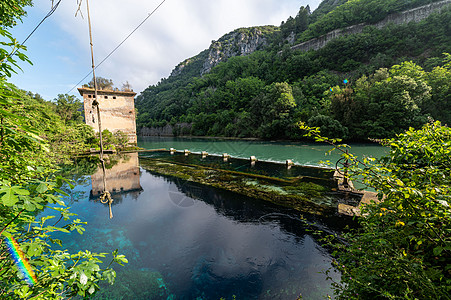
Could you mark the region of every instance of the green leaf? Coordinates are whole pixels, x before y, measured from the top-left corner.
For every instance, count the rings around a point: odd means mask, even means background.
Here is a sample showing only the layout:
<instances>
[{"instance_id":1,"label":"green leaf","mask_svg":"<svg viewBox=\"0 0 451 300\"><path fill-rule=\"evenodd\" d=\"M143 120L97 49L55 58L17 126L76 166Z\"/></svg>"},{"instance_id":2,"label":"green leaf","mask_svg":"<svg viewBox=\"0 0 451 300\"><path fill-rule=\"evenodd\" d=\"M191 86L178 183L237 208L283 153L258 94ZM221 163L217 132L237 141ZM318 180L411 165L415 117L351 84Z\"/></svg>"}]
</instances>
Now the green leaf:
<instances>
[{"instance_id":1,"label":"green leaf","mask_svg":"<svg viewBox=\"0 0 451 300\"><path fill-rule=\"evenodd\" d=\"M10 188L5 191L6 190L2 190L6 193L2 196L2 203L6 206L12 206L16 204L18 202L19 198L13 193L11 188Z\"/></svg>"},{"instance_id":2,"label":"green leaf","mask_svg":"<svg viewBox=\"0 0 451 300\"><path fill-rule=\"evenodd\" d=\"M108 269L103 272L103 276L108 280L109 284L113 285L116 277L116 272L112 269Z\"/></svg>"},{"instance_id":3,"label":"green leaf","mask_svg":"<svg viewBox=\"0 0 451 300\"><path fill-rule=\"evenodd\" d=\"M88 291L89 294L93 294L95 292L95 288L94 285L91 285Z\"/></svg>"},{"instance_id":4,"label":"green leaf","mask_svg":"<svg viewBox=\"0 0 451 300\"><path fill-rule=\"evenodd\" d=\"M396 179L396 183L400 186L404 186L404 182L399 179Z\"/></svg>"},{"instance_id":5,"label":"green leaf","mask_svg":"<svg viewBox=\"0 0 451 300\"><path fill-rule=\"evenodd\" d=\"M32 243L28 249L27 254L27 255L31 257L32 256L37 256L41 255L42 251L42 250L41 246L36 244Z\"/></svg>"},{"instance_id":6,"label":"green leaf","mask_svg":"<svg viewBox=\"0 0 451 300\"><path fill-rule=\"evenodd\" d=\"M126 255L117 255L114 259L116 263L117 263L122 266L125 264L123 263L128 263L128 259L124 256Z\"/></svg>"},{"instance_id":7,"label":"green leaf","mask_svg":"<svg viewBox=\"0 0 451 300\"><path fill-rule=\"evenodd\" d=\"M69 233L70 231L64 228L52 226L48 226L47 225L46 230L53 231L58 231L66 233Z\"/></svg>"},{"instance_id":8,"label":"green leaf","mask_svg":"<svg viewBox=\"0 0 451 300\"><path fill-rule=\"evenodd\" d=\"M81 272L80 275L80 279L79 279L81 284L84 285L86 285L88 281L88 279L87 275L83 272Z\"/></svg>"},{"instance_id":9,"label":"green leaf","mask_svg":"<svg viewBox=\"0 0 451 300\"><path fill-rule=\"evenodd\" d=\"M442 253L443 249L442 247L438 246L439 247L435 247L433 250L434 255L438 256L439 255Z\"/></svg>"},{"instance_id":10,"label":"green leaf","mask_svg":"<svg viewBox=\"0 0 451 300\"><path fill-rule=\"evenodd\" d=\"M27 190L25 189L21 189L19 186L14 186L11 188L14 193L20 195L28 195L31 193Z\"/></svg>"},{"instance_id":11,"label":"green leaf","mask_svg":"<svg viewBox=\"0 0 451 300\"><path fill-rule=\"evenodd\" d=\"M47 191L48 189L47 185L44 183L40 183L36 189L37 192L39 193L43 193Z\"/></svg>"},{"instance_id":12,"label":"green leaf","mask_svg":"<svg viewBox=\"0 0 451 300\"><path fill-rule=\"evenodd\" d=\"M49 238L50 242L54 244L59 244L57 245L62 246L62 241L58 239L55 239Z\"/></svg>"},{"instance_id":13,"label":"green leaf","mask_svg":"<svg viewBox=\"0 0 451 300\"><path fill-rule=\"evenodd\" d=\"M25 200L24 204L24 208L28 211L34 211L36 208L36 206L27 200Z\"/></svg>"}]
</instances>

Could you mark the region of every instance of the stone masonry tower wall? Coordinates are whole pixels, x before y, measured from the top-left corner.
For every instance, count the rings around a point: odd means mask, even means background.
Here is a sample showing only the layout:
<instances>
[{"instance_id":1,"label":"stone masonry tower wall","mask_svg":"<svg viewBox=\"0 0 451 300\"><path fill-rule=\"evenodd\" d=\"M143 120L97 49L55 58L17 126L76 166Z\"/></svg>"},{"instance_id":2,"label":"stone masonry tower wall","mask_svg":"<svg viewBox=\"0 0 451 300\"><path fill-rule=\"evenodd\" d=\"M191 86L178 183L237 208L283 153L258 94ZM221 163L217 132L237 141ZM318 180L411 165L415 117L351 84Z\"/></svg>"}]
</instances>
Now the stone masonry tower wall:
<instances>
[{"instance_id":1,"label":"stone masonry tower wall","mask_svg":"<svg viewBox=\"0 0 451 300\"><path fill-rule=\"evenodd\" d=\"M137 144L136 127L136 120L134 104L134 97L137 93L126 91L102 90L97 91L102 126L102 130L107 129L113 133L120 131L124 132L128 137L129 144ZM85 122L93 128L95 132L98 132L98 122L96 109L93 109L92 104L95 97L94 89L86 88L78 88L79 93L83 98L84 102Z\"/></svg>"}]
</instances>

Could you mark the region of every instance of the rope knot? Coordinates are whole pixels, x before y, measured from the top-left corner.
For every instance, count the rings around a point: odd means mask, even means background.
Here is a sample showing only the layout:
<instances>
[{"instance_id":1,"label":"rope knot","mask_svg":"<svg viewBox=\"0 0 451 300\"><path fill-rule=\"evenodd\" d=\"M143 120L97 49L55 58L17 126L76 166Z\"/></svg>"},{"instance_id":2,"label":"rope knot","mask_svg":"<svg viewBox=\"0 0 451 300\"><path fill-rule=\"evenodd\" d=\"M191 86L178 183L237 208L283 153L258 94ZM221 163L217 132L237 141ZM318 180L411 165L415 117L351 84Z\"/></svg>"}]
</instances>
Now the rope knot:
<instances>
[{"instance_id":1,"label":"rope knot","mask_svg":"<svg viewBox=\"0 0 451 300\"><path fill-rule=\"evenodd\" d=\"M108 192L110 191L104 191L100 197L100 202L104 204L109 203L111 204L113 201L113 200L110 193Z\"/></svg>"}]
</instances>

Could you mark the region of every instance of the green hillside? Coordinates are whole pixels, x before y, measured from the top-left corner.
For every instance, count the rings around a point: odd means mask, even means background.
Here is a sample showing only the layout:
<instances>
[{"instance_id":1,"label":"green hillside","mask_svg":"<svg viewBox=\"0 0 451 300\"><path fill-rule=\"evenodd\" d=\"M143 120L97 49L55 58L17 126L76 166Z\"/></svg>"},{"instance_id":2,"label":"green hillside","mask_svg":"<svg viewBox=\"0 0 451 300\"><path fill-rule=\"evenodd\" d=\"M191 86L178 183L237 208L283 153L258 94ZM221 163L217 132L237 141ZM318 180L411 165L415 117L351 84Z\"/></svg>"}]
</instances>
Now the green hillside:
<instances>
[{"instance_id":1,"label":"green hillside","mask_svg":"<svg viewBox=\"0 0 451 300\"><path fill-rule=\"evenodd\" d=\"M364 0L346 1L325 1L311 14L309 7L301 7L295 18L289 17L281 26L259 31L266 41L250 55L233 56L222 60L208 72L201 76L204 63L209 56L209 49L179 65L170 77L143 91L135 100L138 111L138 129L172 125L174 134L205 136L253 137L271 139L295 139L301 136L296 124L301 121L314 126L320 126L324 134L355 140L390 137L412 126L417 128L431 118L450 124L451 120L450 84L451 80L450 59L445 53L451 53L451 10L449 5L421 22L387 26L380 29L369 25L360 33L339 37L317 51L304 52L291 50L293 43L324 34L328 31L364 22L370 24L381 20L390 14L433 2L423 0L419 1ZM223 41L229 34L217 41ZM251 28L246 32L256 32Z\"/></svg>"}]
</instances>

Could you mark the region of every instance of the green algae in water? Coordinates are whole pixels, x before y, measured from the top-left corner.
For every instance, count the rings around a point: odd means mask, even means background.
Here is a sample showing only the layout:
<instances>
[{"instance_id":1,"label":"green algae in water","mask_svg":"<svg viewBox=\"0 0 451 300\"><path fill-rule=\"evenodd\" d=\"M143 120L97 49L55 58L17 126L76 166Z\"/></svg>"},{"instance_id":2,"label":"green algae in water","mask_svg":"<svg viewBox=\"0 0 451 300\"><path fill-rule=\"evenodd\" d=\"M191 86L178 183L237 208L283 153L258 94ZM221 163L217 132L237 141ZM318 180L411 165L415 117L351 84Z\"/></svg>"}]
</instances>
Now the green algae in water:
<instances>
[{"instance_id":1,"label":"green algae in water","mask_svg":"<svg viewBox=\"0 0 451 300\"><path fill-rule=\"evenodd\" d=\"M320 193L326 192L328 189L325 187L321 185L310 182L300 182L294 185L284 187L285 190L293 190L308 191Z\"/></svg>"},{"instance_id":2,"label":"green algae in water","mask_svg":"<svg viewBox=\"0 0 451 300\"><path fill-rule=\"evenodd\" d=\"M327 197L326 194L329 190L325 187L311 182L299 182L295 184L283 186L283 190L287 192L295 194L302 195L315 200L316 202L319 198L326 197Z\"/></svg>"},{"instance_id":3,"label":"green algae in water","mask_svg":"<svg viewBox=\"0 0 451 300\"><path fill-rule=\"evenodd\" d=\"M176 177L181 179L228 190L237 193L271 202L280 205L293 208L300 211L316 214L328 214L335 213L337 208L339 199L328 191L333 190L330 186L333 180L318 180L327 185L322 189L320 184L312 182L308 179L298 179L294 181L289 181L277 178L269 177L262 177L258 175L233 172L225 170L217 170L205 169L199 166L184 165L147 158L141 160L142 167L149 171L168 176ZM285 188L290 185L295 187L290 190Z\"/></svg>"},{"instance_id":4,"label":"green algae in water","mask_svg":"<svg viewBox=\"0 0 451 300\"><path fill-rule=\"evenodd\" d=\"M244 180L246 185L252 186L262 190L270 192L274 192L281 195L288 195L288 193L282 187L273 185L269 185L261 184L257 181L253 180Z\"/></svg>"},{"instance_id":5,"label":"green algae in water","mask_svg":"<svg viewBox=\"0 0 451 300\"><path fill-rule=\"evenodd\" d=\"M304 177L310 177L324 180L328 180L332 178L334 170L329 168L295 165L288 169L284 163L276 163L268 161L257 161L252 165L248 159L236 158L231 158L226 161L225 162L221 156L210 155L203 158L202 155L194 153L187 155L181 152L177 152L172 155L167 151L162 151L156 152L142 154L141 157L160 159L169 162L195 166L200 166L217 169L240 172L251 174L284 179Z\"/></svg>"}]
</instances>

